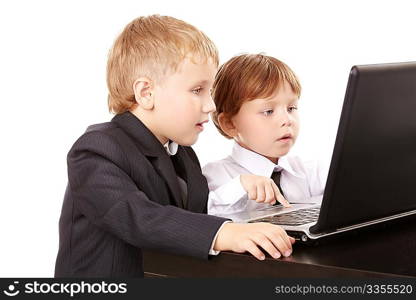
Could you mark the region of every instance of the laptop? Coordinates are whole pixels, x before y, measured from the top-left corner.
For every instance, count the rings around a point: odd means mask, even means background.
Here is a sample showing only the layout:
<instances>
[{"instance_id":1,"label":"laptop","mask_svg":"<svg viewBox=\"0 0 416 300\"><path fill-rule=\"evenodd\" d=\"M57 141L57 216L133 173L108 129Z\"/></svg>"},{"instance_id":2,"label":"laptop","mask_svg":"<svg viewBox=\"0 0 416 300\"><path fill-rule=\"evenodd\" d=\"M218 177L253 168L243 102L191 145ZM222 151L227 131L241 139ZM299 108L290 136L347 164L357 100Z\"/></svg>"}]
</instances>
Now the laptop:
<instances>
[{"instance_id":1,"label":"laptop","mask_svg":"<svg viewBox=\"0 0 416 300\"><path fill-rule=\"evenodd\" d=\"M260 210L235 213L223 216L238 222L268 222L282 226L290 235L303 242L308 242L339 233L416 214L416 62L407 62L403 63L381 64L353 66L350 73L325 189L322 198L309 204L293 204L289 209L279 205Z\"/></svg>"}]
</instances>

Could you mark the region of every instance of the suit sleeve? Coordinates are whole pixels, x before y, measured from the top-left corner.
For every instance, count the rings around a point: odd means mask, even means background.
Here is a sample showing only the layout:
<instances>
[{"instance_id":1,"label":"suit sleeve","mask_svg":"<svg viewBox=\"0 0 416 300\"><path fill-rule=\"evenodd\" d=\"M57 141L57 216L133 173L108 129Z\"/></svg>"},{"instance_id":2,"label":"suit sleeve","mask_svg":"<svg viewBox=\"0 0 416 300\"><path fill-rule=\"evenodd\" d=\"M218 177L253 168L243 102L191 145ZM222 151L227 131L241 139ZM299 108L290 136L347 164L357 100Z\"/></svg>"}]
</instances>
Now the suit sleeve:
<instances>
[{"instance_id":1,"label":"suit sleeve","mask_svg":"<svg viewBox=\"0 0 416 300\"><path fill-rule=\"evenodd\" d=\"M169 205L163 206L150 200L136 185L127 173L131 172L127 158L123 152L122 148L112 137L101 132L90 132L83 135L74 145L68 155L68 173L70 189L74 200L74 209L76 209L95 225L128 243L140 248L156 249L173 253L203 258L207 258L214 237L225 219L207 215L194 213Z\"/></svg>"}]
</instances>

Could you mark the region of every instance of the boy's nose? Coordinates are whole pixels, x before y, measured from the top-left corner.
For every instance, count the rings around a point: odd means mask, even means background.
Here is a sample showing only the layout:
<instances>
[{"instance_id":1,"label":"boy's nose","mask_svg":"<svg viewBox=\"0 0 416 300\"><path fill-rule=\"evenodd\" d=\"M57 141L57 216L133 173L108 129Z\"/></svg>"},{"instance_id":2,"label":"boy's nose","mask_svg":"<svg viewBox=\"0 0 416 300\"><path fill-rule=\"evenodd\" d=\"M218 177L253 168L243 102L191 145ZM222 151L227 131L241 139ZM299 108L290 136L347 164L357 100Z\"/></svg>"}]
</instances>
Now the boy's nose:
<instances>
[{"instance_id":1,"label":"boy's nose","mask_svg":"<svg viewBox=\"0 0 416 300\"><path fill-rule=\"evenodd\" d=\"M292 125L292 121L288 113L284 113L279 119L280 119L279 121L281 125L281 127L287 126L291 126Z\"/></svg>"},{"instance_id":2,"label":"boy's nose","mask_svg":"<svg viewBox=\"0 0 416 300\"><path fill-rule=\"evenodd\" d=\"M212 95L209 95L204 102L203 107L203 112L206 113L210 113L215 111L216 110L216 106L211 96Z\"/></svg>"}]
</instances>

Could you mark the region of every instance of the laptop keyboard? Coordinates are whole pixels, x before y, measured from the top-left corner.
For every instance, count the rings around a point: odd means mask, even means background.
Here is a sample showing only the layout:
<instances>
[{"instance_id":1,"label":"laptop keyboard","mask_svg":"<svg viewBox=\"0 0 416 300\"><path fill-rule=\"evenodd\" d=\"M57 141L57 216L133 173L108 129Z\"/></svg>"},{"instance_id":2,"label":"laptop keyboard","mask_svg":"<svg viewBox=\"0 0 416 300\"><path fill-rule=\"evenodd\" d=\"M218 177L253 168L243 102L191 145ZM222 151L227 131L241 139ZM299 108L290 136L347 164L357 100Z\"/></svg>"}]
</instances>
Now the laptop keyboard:
<instances>
[{"instance_id":1,"label":"laptop keyboard","mask_svg":"<svg viewBox=\"0 0 416 300\"><path fill-rule=\"evenodd\" d=\"M317 221L320 211L320 207L310 208L302 209L291 212L260 218L255 220L249 221L249 223L262 222L266 222L279 225L284 225L297 226Z\"/></svg>"}]
</instances>

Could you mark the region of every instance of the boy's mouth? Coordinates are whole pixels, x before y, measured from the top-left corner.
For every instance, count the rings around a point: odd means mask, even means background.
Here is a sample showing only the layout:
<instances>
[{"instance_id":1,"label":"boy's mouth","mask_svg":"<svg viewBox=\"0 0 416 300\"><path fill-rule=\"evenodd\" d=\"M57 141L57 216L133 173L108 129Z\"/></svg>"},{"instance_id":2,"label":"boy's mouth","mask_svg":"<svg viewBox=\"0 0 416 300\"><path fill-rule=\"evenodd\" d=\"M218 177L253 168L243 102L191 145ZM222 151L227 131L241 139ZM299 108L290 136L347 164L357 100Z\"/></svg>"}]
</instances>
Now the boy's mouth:
<instances>
[{"instance_id":1,"label":"boy's mouth","mask_svg":"<svg viewBox=\"0 0 416 300\"><path fill-rule=\"evenodd\" d=\"M284 142L292 140L293 138L292 134L286 134L282 136L277 140L283 142Z\"/></svg>"},{"instance_id":2,"label":"boy's mouth","mask_svg":"<svg viewBox=\"0 0 416 300\"><path fill-rule=\"evenodd\" d=\"M202 131L204 129L203 124L208 122L208 120L206 120L202 122L196 124L196 127Z\"/></svg>"}]
</instances>

